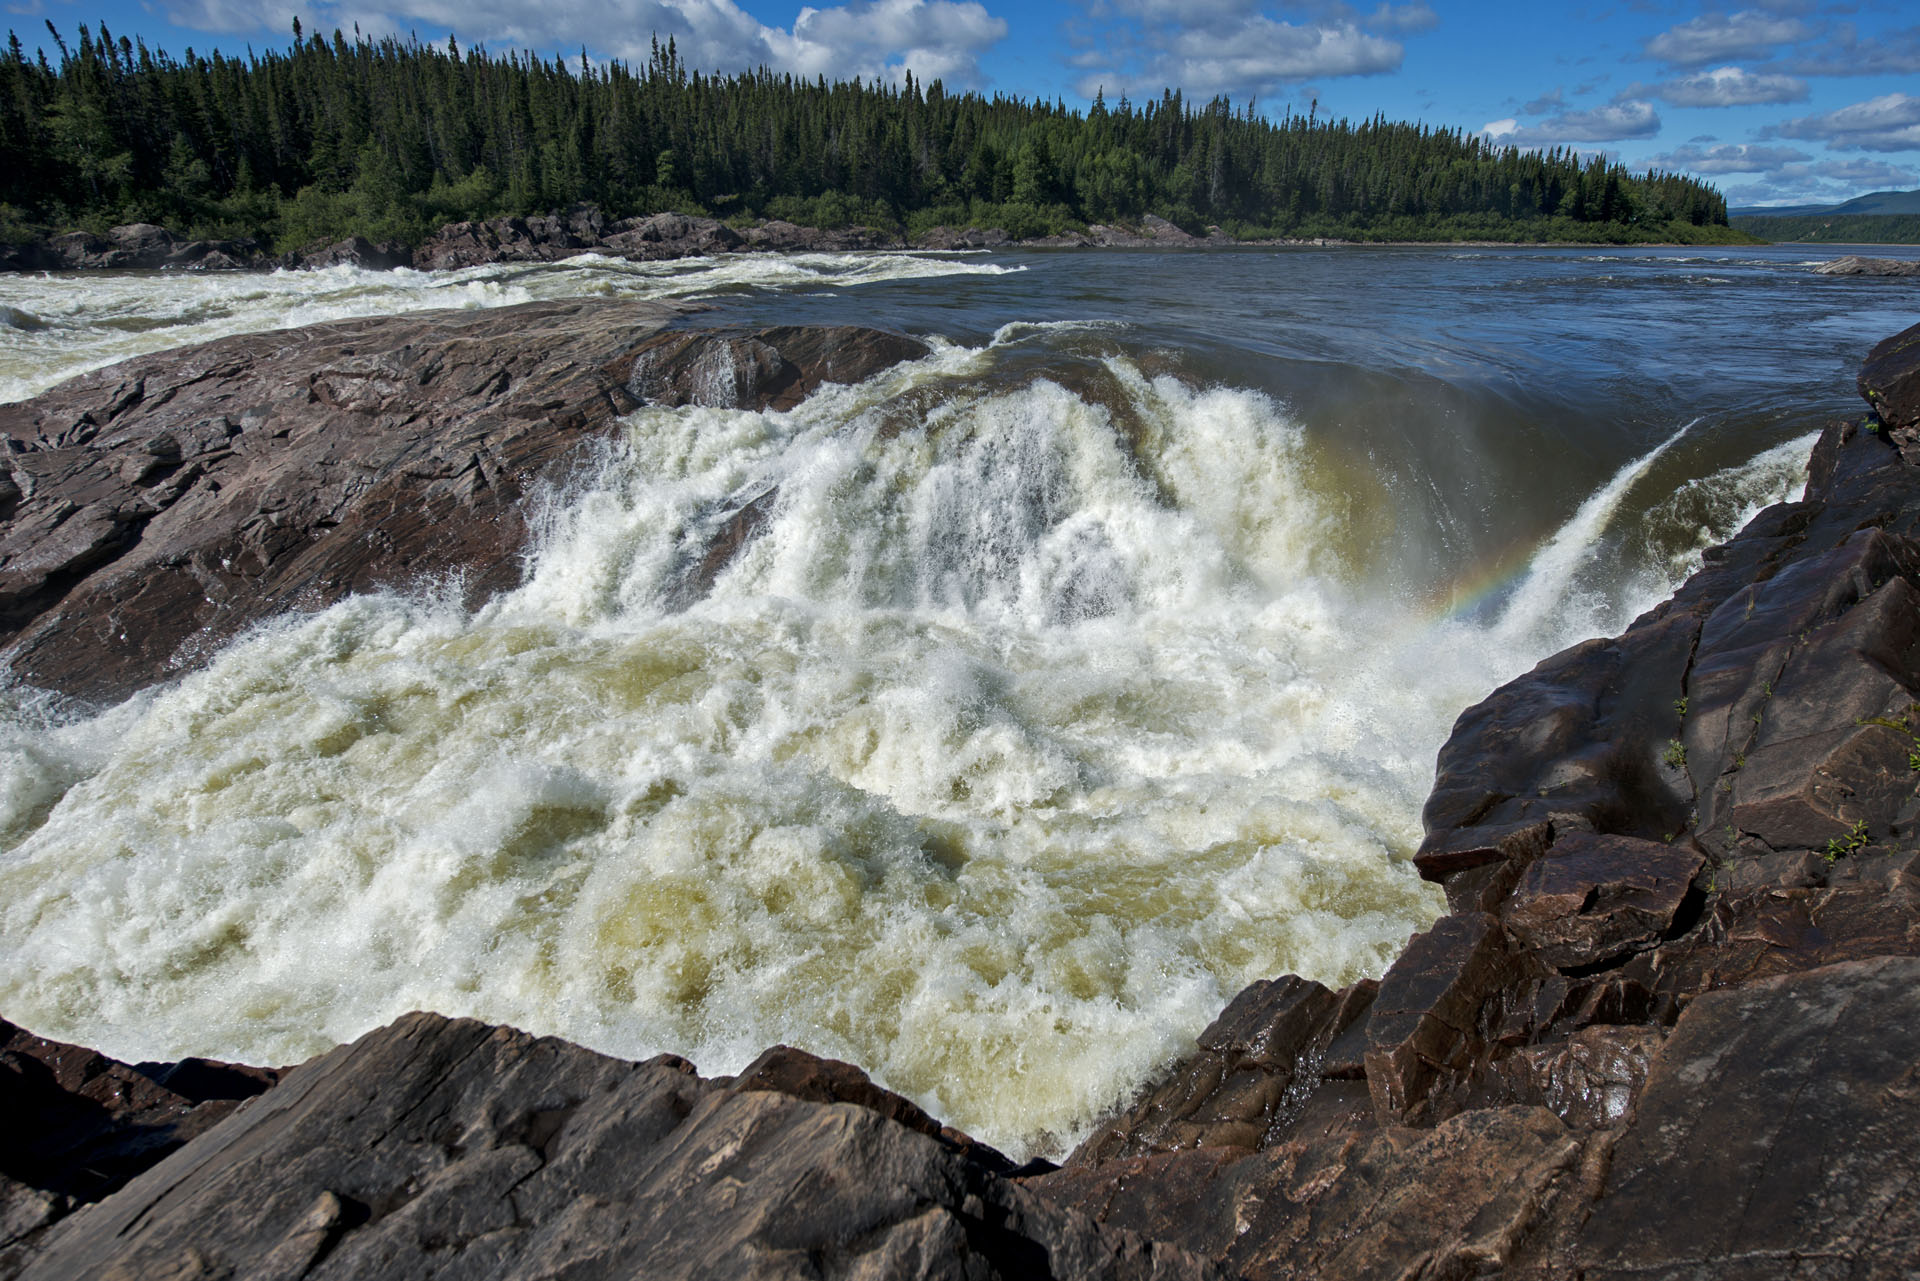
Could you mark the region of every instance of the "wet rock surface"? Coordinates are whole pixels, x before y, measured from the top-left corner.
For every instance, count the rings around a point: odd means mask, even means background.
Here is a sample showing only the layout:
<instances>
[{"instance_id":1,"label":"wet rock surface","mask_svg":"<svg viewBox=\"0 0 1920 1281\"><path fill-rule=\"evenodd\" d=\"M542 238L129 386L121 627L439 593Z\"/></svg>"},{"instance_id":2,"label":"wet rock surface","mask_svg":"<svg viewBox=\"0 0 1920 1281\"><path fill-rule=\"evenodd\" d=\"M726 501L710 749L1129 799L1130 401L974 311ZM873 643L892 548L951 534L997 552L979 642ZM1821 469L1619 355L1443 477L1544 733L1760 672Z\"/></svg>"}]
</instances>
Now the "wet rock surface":
<instances>
[{"instance_id":1,"label":"wet rock surface","mask_svg":"<svg viewBox=\"0 0 1920 1281\"><path fill-rule=\"evenodd\" d=\"M1254 983L1134 1102L1108 1119L1059 1169L1017 1169L853 1069L777 1046L734 1080L704 1081L677 1058L631 1065L502 1029L417 1015L307 1064L114 1192L15 1250L29 1277L303 1275L1235 1276L1249 1278L1904 1278L1920 1249L1920 657L1920 430L1884 391L1867 421L1832 424L1813 453L1805 498L1764 511L1670 599L1620 635L1557 654L1462 715L1440 758L1417 867L1446 888L1451 911L1411 942L1383 977L1338 991L1293 975ZM661 330L600 370L642 394L696 396L698 358ZM1920 328L1875 349L1862 387L1903 388L1920 372ZM157 475L190 455L160 442L121 456L115 475ZM635 354L648 343L687 374L680 383Z\"/></svg>"},{"instance_id":2,"label":"wet rock surface","mask_svg":"<svg viewBox=\"0 0 1920 1281\"><path fill-rule=\"evenodd\" d=\"M519 582L527 533L522 499L532 485L620 415L648 402L746 407L789 406L823 383L856 381L926 349L912 338L855 328L675 331L688 309L633 302L567 300L476 312L423 313L251 335L141 358L74 379L34 399L0 409L0 655L19 679L71 695L107 699L180 672L247 625L290 609L318 609L351 593L457 576L470 604Z\"/></svg>"}]
</instances>

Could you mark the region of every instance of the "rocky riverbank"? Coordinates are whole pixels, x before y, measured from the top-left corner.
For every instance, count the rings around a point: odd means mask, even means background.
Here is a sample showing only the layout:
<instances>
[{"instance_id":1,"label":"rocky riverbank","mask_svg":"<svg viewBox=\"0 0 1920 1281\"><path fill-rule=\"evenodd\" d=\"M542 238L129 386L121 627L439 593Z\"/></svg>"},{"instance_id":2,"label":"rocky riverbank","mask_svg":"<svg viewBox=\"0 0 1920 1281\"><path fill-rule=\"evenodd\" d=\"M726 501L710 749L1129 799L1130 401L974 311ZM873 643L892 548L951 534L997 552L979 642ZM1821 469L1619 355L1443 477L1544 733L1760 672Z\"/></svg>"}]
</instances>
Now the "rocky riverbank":
<instances>
[{"instance_id":1,"label":"rocky riverbank","mask_svg":"<svg viewBox=\"0 0 1920 1281\"><path fill-rule=\"evenodd\" d=\"M643 262L742 252L816 253L882 249L965 250L1022 245L1056 247L1172 247L1234 242L1217 232L1204 241L1151 214L1136 227L1096 225L1079 234L1018 240L998 229L936 227L911 238L872 228L817 229L771 219L741 229L709 218L667 213L613 220L593 205L579 205L569 210L530 218L509 217L447 224L414 248L397 242L373 243L359 236L276 255L254 240L197 240L181 237L161 226L142 223L111 228L105 233L71 232L30 243L0 247L0 271L132 269L211 270L321 269L346 264L377 271L409 266L419 270L447 270L499 262L551 262L589 253Z\"/></svg>"},{"instance_id":2,"label":"rocky riverbank","mask_svg":"<svg viewBox=\"0 0 1920 1281\"><path fill-rule=\"evenodd\" d=\"M1441 755L1416 866L1446 889L1450 910L1378 979L1337 991L1288 975L1248 987L1149 1090L1056 1168L1018 1168L845 1065L776 1047L736 1078L707 1080L672 1055L636 1064L502 1028L418 1013L284 1073L201 1063L132 1066L0 1028L0 1099L29 1122L0 1164L0 1276L584 1276L1899 1277L1920 1250L1920 711L1920 325L1876 347L1859 376L1869 416L1829 426L1813 453L1805 498L1768 509L1626 633L1559 653L1463 714ZM912 341L862 330L699 331L630 304L544 304L477 315L414 317L239 339L99 372L6 412L14 490L4 517L15 670L83 694L157 678L193 653L115 640L118 603L177 582L152 626L259 529L291 528L288 541L209 578L239 622L428 565L469 568L471 591L497 588L518 536L511 498L567 447L639 401L764 404L913 355ZM150 498L197 462L210 550L158 542L175 507ZM745 511L716 515L710 560L753 534ZM425 501L432 514L393 551L372 536ZM275 443L271 458L213 441L230 427ZM276 527L260 496L291 489L304 505ZM87 656L114 675L96 691Z\"/></svg>"}]
</instances>

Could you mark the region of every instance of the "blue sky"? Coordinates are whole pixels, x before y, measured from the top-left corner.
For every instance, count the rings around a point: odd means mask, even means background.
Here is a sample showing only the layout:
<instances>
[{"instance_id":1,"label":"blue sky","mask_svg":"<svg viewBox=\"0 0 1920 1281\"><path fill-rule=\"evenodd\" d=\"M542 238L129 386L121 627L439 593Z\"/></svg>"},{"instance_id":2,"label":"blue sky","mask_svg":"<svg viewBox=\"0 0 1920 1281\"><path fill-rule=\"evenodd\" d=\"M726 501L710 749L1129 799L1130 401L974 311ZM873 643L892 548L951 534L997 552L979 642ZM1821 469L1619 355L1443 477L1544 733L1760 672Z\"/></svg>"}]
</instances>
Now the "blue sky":
<instances>
[{"instance_id":1,"label":"blue sky","mask_svg":"<svg viewBox=\"0 0 1920 1281\"><path fill-rule=\"evenodd\" d=\"M1920 187L1920 7L1877 0L1849 5L1790 0L1663 4L1448 3L1284 4L1253 0L849 0L801 7L785 0L197 0L1 0L23 41L44 45L47 18L70 35L79 23L104 20L112 30L170 50L284 46L295 15L310 29L413 34L438 42L453 32L463 44L644 60L651 38L672 36L691 65L730 71L764 64L807 75L942 79L949 85L1085 103L1103 86L1109 99L1154 97L1171 85L1200 100L1220 93L1275 113L1317 105L1323 115L1417 119L1531 146L1565 145L1709 178L1737 205L1838 200L1877 189Z\"/></svg>"}]
</instances>

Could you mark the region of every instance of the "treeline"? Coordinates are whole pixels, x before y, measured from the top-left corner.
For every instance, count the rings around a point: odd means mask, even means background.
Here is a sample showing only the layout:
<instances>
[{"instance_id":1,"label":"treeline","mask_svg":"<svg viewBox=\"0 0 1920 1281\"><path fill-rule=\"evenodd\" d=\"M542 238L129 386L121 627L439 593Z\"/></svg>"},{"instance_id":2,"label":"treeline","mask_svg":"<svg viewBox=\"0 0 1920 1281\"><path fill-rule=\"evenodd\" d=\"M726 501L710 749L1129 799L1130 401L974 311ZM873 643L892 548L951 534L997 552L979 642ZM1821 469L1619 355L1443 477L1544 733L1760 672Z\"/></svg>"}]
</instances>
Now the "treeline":
<instances>
[{"instance_id":1,"label":"treeline","mask_svg":"<svg viewBox=\"0 0 1920 1281\"><path fill-rule=\"evenodd\" d=\"M823 228L859 223L918 231L937 224L996 226L1023 237L1156 213L1192 231L1214 223L1242 236L1345 235L1359 238L1696 239L1730 236L1723 197L1700 181L1654 171L1641 175L1566 151L1524 152L1452 130L1385 121L1329 121L1290 113L1276 120L1218 99L1196 107L1174 90L1142 103L1096 101L1084 114L1057 103L945 92L941 84L826 83L763 71L722 77L688 70L670 40L643 68L398 41L299 34L286 52L173 56L83 25L70 46L50 24L61 57L28 56L16 34L0 67L0 216L13 227L90 228L148 220L200 237L252 236L289 248L350 233L414 243L449 220L538 213L589 200L616 217L669 209L728 218L779 218Z\"/></svg>"},{"instance_id":2,"label":"treeline","mask_svg":"<svg viewBox=\"0 0 1920 1281\"><path fill-rule=\"evenodd\" d=\"M1920 244L1920 214L1885 215L1743 216L1732 220L1733 226L1754 236L1773 242Z\"/></svg>"}]
</instances>

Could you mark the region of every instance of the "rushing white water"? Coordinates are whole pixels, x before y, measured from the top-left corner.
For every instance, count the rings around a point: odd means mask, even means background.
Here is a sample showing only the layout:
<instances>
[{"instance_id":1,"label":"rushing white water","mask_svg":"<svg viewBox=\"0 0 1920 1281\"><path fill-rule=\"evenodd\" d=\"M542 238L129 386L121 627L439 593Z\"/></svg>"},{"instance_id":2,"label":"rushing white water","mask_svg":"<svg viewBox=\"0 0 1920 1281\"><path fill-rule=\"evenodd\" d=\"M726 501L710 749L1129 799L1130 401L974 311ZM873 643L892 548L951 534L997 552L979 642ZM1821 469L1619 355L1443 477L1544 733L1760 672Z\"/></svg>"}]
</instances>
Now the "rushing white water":
<instances>
[{"instance_id":1,"label":"rushing white water","mask_svg":"<svg viewBox=\"0 0 1920 1281\"><path fill-rule=\"evenodd\" d=\"M1616 515L1631 489L1697 424L1697 420L1681 426L1652 450L1628 462L1604 485L1582 504L1571 519L1537 551L1499 621L1499 631L1509 640L1538 633L1549 614L1566 609L1569 593L1596 544ZM1602 596L1587 606L1604 608L1607 600Z\"/></svg>"},{"instance_id":2,"label":"rushing white water","mask_svg":"<svg viewBox=\"0 0 1920 1281\"><path fill-rule=\"evenodd\" d=\"M1723 468L1707 476L1689 479L1649 512L1646 528L1666 532L1662 547L1647 546L1644 557L1650 561L1664 560L1667 579L1678 583L1699 566L1702 551L1724 538L1726 531L1739 529L1766 507L1798 497L1804 487L1808 457L1820 434L1811 433L1764 451L1742 464Z\"/></svg>"},{"instance_id":3,"label":"rushing white water","mask_svg":"<svg viewBox=\"0 0 1920 1281\"><path fill-rule=\"evenodd\" d=\"M1442 905L1406 864L1436 750L1462 706L1588 626L1559 567L1605 533L1591 502L1550 543L1498 623L1437 622L1369 594L1341 558L1340 514L1298 424L1264 395L1148 377L1123 355L1104 358L1105 396L993 377L1000 355L1048 328L1010 325L985 349L948 346L859 387L830 387L789 413L646 409L628 419L626 436L547 502L528 582L473 614L435 597L368 596L258 630L179 683L87 720L64 722L17 689L0 744L0 1010L32 1027L132 1058L199 1055L292 1062L415 1007L501 1020L632 1057L670 1049L724 1073L778 1040L858 1062L948 1120L1016 1153L1057 1152L1186 1042L1248 980L1293 971L1338 984L1377 971ZM708 583L697 570L718 530L751 503L762 528Z\"/></svg>"},{"instance_id":4,"label":"rushing white water","mask_svg":"<svg viewBox=\"0 0 1920 1281\"><path fill-rule=\"evenodd\" d=\"M316 271L174 273L138 272L90 275L82 289L70 274L0 275L0 404L28 398L74 375L147 352L235 334L359 317L441 308L479 309L550 298L580 297L695 298L746 288L800 291L832 290L884 281L1005 273L1022 269L942 255L842 253L786 255L748 254L638 264L591 254L549 264L491 264L452 272L368 271L347 265Z\"/></svg>"}]
</instances>

